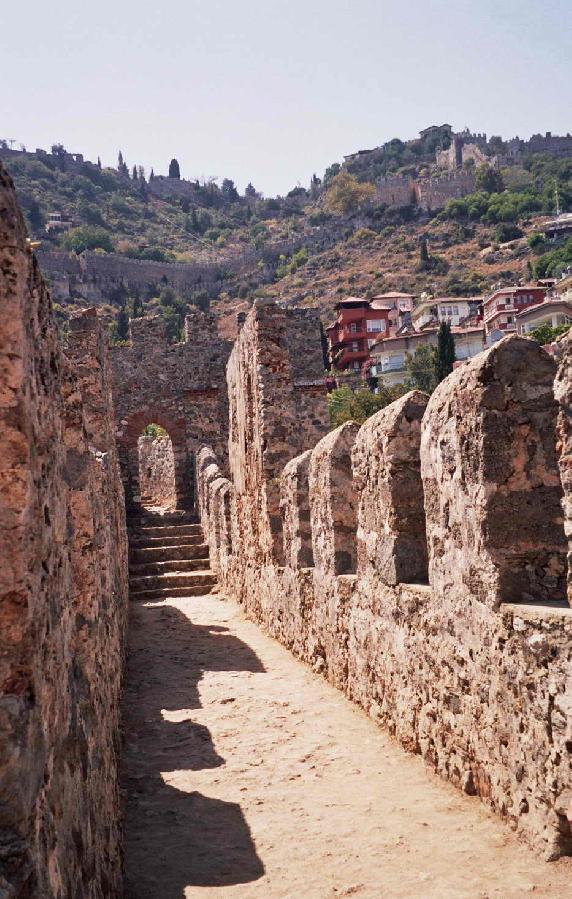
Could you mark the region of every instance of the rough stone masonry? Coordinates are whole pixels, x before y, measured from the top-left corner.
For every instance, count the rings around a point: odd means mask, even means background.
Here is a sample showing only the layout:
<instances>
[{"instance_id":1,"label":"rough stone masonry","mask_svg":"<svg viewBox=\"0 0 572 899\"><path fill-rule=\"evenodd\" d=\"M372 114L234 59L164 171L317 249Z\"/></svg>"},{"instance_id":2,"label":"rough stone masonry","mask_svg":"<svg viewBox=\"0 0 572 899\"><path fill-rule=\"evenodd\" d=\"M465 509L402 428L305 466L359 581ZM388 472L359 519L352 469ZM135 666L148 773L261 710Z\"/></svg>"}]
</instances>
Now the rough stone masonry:
<instances>
[{"instance_id":1,"label":"rough stone masonry","mask_svg":"<svg viewBox=\"0 0 572 899\"><path fill-rule=\"evenodd\" d=\"M570 343L563 344L555 394L556 364L536 342L509 336L454 372L430 397L413 391L370 418L361 428L352 421L325 435L322 396L314 394L312 415L299 427L284 312L269 303L255 303L240 333L228 364L230 477L226 477L211 446L204 447L196 457L199 504L213 562L224 590L241 602L247 614L343 691L435 770L467 793L476 794L548 859L572 853L572 611L566 599L567 553L565 526L570 541ZM560 456L555 452L557 416Z\"/></svg>"},{"instance_id":2,"label":"rough stone masonry","mask_svg":"<svg viewBox=\"0 0 572 899\"><path fill-rule=\"evenodd\" d=\"M119 743L119 701L127 598L127 552L123 493L114 438L115 428L107 347L96 318L88 312L74 319L66 355L59 348L49 296L26 239L25 229L10 179L0 165L0 421L0 895L24 897L113 896L121 895L121 863L117 767Z\"/></svg>"}]
</instances>

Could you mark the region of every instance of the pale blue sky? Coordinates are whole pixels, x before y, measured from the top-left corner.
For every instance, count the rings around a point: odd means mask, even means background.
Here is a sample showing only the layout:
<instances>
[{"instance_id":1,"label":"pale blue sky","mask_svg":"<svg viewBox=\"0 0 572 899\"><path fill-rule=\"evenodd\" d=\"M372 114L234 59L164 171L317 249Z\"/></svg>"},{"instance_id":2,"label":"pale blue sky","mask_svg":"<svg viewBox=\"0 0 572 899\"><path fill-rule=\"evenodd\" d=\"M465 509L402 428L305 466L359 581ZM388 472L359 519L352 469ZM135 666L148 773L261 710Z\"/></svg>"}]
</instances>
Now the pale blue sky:
<instances>
[{"instance_id":1,"label":"pale blue sky","mask_svg":"<svg viewBox=\"0 0 572 899\"><path fill-rule=\"evenodd\" d=\"M493 134L529 136L533 131L572 132L572 2L565 0L329 0L165 0L161 4L130 0L30 0L26 3L3 3L0 31L0 70L2 78L0 136L45 148L61 140L68 150L115 165L119 147L128 161L165 174L171 156L178 157L183 177L231 176L242 190L249 179L267 195L282 193L351 152L377 145L393 137L412 138L424 127L445 122Z\"/></svg>"}]
</instances>

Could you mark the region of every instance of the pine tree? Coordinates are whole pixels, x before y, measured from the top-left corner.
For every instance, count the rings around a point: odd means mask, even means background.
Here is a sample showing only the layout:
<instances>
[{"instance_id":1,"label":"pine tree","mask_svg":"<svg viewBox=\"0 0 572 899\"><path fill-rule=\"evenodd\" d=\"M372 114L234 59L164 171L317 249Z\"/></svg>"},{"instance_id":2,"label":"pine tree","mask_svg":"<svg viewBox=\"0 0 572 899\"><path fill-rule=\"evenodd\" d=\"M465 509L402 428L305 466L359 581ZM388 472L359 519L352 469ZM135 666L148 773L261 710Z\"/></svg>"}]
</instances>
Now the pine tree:
<instances>
[{"instance_id":1,"label":"pine tree","mask_svg":"<svg viewBox=\"0 0 572 899\"><path fill-rule=\"evenodd\" d=\"M153 168L151 168L149 176L149 180L150 182L154 180L154 172Z\"/></svg>"},{"instance_id":2,"label":"pine tree","mask_svg":"<svg viewBox=\"0 0 572 899\"><path fill-rule=\"evenodd\" d=\"M133 181L137 181L138 179L138 174L136 165L133 165L132 174L132 179Z\"/></svg>"},{"instance_id":3,"label":"pine tree","mask_svg":"<svg viewBox=\"0 0 572 899\"><path fill-rule=\"evenodd\" d=\"M449 322L442 321L439 328L438 339L437 356L435 362L435 369L438 382L442 381L446 377L453 371L454 363L456 360L455 343Z\"/></svg>"},{"instance_id":4,"label":"pine tree","mask_svg":"<svg viewBox=\"0 0 572 899\"><path fill-rule=\"evenodd\" d=\"M176 158L173 158L170 163L169 168L169 172L168 174L169 178L180 179L180 169L179 164Z\"/></svg>"}]
</instances>

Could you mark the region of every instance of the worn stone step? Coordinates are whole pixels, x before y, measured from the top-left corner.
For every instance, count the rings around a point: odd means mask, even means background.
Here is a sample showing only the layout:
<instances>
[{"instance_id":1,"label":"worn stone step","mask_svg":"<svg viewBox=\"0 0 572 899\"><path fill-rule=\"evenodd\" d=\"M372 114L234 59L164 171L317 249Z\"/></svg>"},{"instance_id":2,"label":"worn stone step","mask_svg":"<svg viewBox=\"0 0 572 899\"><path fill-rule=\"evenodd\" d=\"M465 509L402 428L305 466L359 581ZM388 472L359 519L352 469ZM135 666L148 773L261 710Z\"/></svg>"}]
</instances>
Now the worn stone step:
<instances>
[{"instance_id":1,"label":"worn stone step","mask_svg":"<svg viewBox=\"0 0 572 899\"><path fill-rule=\"evenodd\" d=\"M141 537L146 537L175 536L186 535L193 536L202 535L202 529L199 524L187 523L182 524L173 524L160 526L156 525L139 527L136 532Z\"/></svg>"},{"instance_id":2,"label":"worn stone step","mask_svg":"<svg viewBox=\"0 0 572 899\"><path fill-rule=\"evenodd\" d=\"M154 589L160 589L166 587L180 587L206 585L214 585L216 582L216 578L209 568L190 572L178 572L139 576L130 577L129 584L131 592L136 593L143 590Z\"/></svg>"},{"instance_id":3,"label":"worn stone step","mask_svg":"<svg viewBox=\"0 0 572 899\"><path fill-rule=\"evenodd\" d=\"M204 560L206 564L202 567L208 568L209 549L207 544L203 542L190 543L184 543L179 545L163 546L165 545L133 546L130 550L130 558L133 563L144 563L150 561L199 560Z\"/></svg>"},{"instance_id":4,"label":"worn stone step","mask_svg":"<svg viewBox=\"0 0 572 899\"><path fill-rule=\"evenodd\" d=\"M146 547L150 548L155 547L170 547L188 545L199 545L204 543L204 539L202 535L183 535L176 536L151 537L145 536L133 536L130 541L131 545L135 548L139 548Z\"/></svg>"},{"instance_id":5,"label":"worn stone step","mask_svg":"<svg viewBox=\"0 0 572 899\"><path fill-rule=\"evenodd\" d=\"M183 510L176 510L169 512L153 512L151 511L143 512L130 517L130 523L135 527L143 525L159 525L157 526L172 524L185 523L198 524L198 518L194 513Z\"/></svg>"},{"instance_id":6,"label":"worn stone step","mask_svg":"<svg viewBox=\"0 0 572 899\"><path fill-rule=\"evenodd\" d=\"M130 577L134 577L168 573L183 573L195 571L203 571L208 570L209 564L208 559L200 558L193 559L183 559L167 560L149 561L142 563L131 563L129 569Z\"/></svg>"},{"instance_id":7,"label":"worn stone step","mask_svg":"<svg viewBox=\"0 0 572 899\"><path fill-rule=\"evenodd\" d=\"M149 589L131 593L130 598L134 601L147 601L177 597L201 596L211 593L216 585L210 585L187 586L181 587L168 587L160 589Z\"/></svg>"}]
</instances>

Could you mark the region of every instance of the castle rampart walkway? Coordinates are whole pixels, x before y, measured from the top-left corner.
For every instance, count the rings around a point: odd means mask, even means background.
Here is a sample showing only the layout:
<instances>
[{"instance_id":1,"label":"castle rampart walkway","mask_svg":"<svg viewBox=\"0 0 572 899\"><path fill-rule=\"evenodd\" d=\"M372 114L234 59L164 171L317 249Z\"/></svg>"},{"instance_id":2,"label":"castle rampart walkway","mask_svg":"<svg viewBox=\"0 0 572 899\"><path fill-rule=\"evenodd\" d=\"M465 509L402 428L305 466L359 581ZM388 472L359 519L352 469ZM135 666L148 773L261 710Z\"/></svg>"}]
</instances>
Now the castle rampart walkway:
<instances>
[{"instance_id":1,"label":"castle rampart walkway","mask_svg":"<svg viewBox=\"0 0 572 899\"><path fill-rule=\"evenodd\" d=\"M238 605L215 595L131 603L130 646L124 702L125 733L123 787L126 799L126 896L130 899L177 899L196 896L319 899L342 896L378 897L503 897L554 897L568 895L572 876L571 858L548 865L519 843L506 826L490 816L477 798L467 797L429 772L419 758L409 755L327 683L244 617Z\"/></svg>"}]
</instances>

